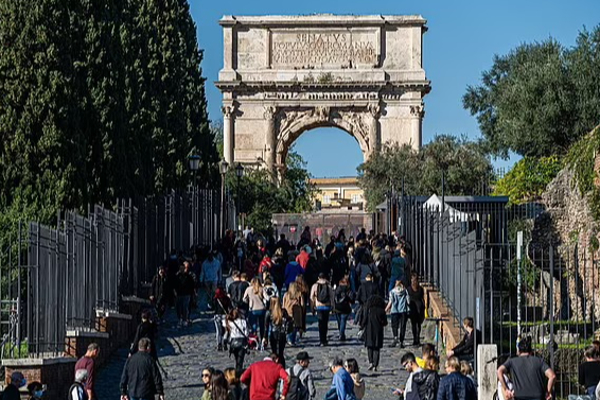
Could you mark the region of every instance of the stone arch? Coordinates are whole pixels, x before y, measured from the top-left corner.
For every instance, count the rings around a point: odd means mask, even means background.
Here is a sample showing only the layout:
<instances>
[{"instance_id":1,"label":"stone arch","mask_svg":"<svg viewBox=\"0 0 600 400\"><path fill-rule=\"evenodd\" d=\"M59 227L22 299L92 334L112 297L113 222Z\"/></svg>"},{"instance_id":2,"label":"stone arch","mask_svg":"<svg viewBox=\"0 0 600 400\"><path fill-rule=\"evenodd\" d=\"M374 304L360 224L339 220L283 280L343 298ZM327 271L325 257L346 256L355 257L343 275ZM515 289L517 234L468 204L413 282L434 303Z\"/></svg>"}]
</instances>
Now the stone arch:
<instances>
[{"instance_id":1,"label":"stone arch","mask_svg":"<svg viewBox=\"0 0 600 400\"><path fill-rule=\"evenodd\" d=\"M297 139L305 132L315 128L324 127L331 127L338 128L346 132L357 141L365 159L365 161L377 145L372 142L378 138L372 138L371 127L368 122L371 115L367 108L359 109L350 108L340 109L332 109L328 107L321 107L309 108L305 107L298 109L283 108L279 113L277 124L276 159L276 166L279 171L283 171L285 167L285 160L289 150Z\"/></svg>"}]
</instances>

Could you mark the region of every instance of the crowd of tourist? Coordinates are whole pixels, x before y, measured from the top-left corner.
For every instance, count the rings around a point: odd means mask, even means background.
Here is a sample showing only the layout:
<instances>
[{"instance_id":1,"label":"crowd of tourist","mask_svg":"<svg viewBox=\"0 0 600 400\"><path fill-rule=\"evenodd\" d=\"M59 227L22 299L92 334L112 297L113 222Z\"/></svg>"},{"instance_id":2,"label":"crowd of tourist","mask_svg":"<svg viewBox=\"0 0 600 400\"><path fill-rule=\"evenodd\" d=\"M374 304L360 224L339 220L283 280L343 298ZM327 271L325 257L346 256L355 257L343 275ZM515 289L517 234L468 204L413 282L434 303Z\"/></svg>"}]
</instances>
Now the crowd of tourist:
<instances>
[{"instance_id":1,"label":"crowd of tourist","mask_svg":"<svg viewBox=\"0 0 600 400\"><path fill-rule=\"evenodd\" d=\"M425 294L414 269L412 246L400 236L368 233L363 229L355 238L340 230L324 247L306 226L297 244L290 243L283 234L277 239L264 237L250 228L236 237L233 231L227 231L222 241L213 249L197 249L189 258L175 251L160 265L151 285L150 299L155 308L143 311L120 381L122 400L164 398L161 370L157 355L157 326L165 322L165 312L174 308L177 318L175 329L185 330L191 324L191 316L202 295L213 319L215 330L215 352L228 352L233 365L222 371L206 366L200 375L204 386L201 400L307 400L317 398L314 380L310 367L312 358L306 350L295 352L294 347L306 347L307 315L313 314L318 322L318 346L333 346L348 340L347 327L351 322L359 327L358 338L367 350L366 369L377 372L389 315L392 337L390 347L422 346L420 358L410 351L398 356L398 364L410 374L402 388L393 388L392 393L408 400L475 400L476 388L472 366L475 348L481 339L481 333L475 329L473 317L463 319L464 337L458 345L447 351L442 380L438 349L431 343L421 344L421 327L425 318ZM503 399L549 399L555 379L554 373L543 360L533 354L531 340L525 338L518 343L518 357L509 360L498 368L499 396ZM328 365L333 379L325 400L345 400L362 399L368 391L368 382L360 372L359 360L334 357ZM69 400L95 400L95 361L101 349L93 342L76 365L73 384L69 389ZM590 396L595 395L600 379L600 352L596 346L585 351L585 362L580 369L579 380ZM15 372L1 399L11 400L27 383L21 372ZM265 350L269 356L251 365L246 365L246 355L252 350ZM27 385L31 399L43 398L43 388L37 381ZM332 315L337 323L337 334L333 336L328 332ZM410 322L413 343L406 343L406 330ZM293 365L286 366L286 356L295 359Z\"/></svg>"}]
</instances>

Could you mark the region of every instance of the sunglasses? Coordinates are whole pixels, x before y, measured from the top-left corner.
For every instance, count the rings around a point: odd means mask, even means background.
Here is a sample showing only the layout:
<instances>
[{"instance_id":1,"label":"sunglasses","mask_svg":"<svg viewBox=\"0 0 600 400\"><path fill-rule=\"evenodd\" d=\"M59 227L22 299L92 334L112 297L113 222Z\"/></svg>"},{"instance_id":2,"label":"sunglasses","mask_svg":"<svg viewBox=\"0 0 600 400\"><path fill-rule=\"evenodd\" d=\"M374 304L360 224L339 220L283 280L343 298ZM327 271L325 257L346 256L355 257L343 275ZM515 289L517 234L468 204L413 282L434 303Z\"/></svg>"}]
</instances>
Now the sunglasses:
<instances>
[{"instance_id":1,"label":"sunglasses","mask_svg":"<svg viewBox=\"0 0 600 400\"><path fill-rule=\"evenodd\" d=\"M202 374L202 377L205 377L210 378L210 374Z\"/></svg>"}]
</instances>

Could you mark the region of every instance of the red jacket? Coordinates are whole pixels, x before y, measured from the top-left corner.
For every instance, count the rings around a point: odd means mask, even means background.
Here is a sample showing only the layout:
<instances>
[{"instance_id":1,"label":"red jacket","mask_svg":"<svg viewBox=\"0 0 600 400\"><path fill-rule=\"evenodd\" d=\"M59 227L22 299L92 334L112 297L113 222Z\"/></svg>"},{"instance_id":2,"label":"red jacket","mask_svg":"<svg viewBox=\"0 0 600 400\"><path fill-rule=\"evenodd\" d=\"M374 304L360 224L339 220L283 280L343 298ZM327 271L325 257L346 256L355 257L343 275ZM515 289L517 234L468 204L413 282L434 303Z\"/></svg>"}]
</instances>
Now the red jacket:
<instances>
[{"instance_id":1,"label":"red jacket","mask_svg":"<svg viewBox=\"0 0 600 400\"><path fill-rule=\"evenodd\" d=\"M310 255L305 251L301 251L299 255L296 258L296 262L297 262L301 265L304 270L306 270L310 257Z\"/></svg>"},{"instance_id":2,"label":"red jacket","mask_svg":"<svg viewBox=\"0 0 600 400\"><path fill-rule=\"evenodd\" d=\"M253 364L241 375L241 382L249 386L250 399L255 400L274 400L279 379L283 380L284 384L282 393L283 397L287 396L289 385L288 375L284 369L280 364L276 363L269 358L265 358L264 360Z\"/></svg>"}]
</instances>

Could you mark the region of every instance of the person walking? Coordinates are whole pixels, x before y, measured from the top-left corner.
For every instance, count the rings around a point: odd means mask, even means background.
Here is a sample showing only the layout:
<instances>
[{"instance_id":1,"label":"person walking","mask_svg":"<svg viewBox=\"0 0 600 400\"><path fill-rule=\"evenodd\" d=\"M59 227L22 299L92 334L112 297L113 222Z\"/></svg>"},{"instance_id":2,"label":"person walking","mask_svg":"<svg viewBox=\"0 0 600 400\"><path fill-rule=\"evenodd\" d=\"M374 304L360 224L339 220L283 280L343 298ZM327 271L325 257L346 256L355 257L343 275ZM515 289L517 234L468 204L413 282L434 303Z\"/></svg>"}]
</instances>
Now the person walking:
<instances>
[{"instance_id":1,"label":"person walking","mask_svg":"<svg viewBox=\"0 0 600 400\"><path fill-rule=\"evenodd\" d=\"M313 377L311 372L308 368L313 357L310 357L306 351L300 351L296 357L296 364L291 367L286 371L289 377L290 383L287 399L285 400L313 400L316 396L316 390Z\"/></svg>"},{"instance_id":2,"label":"person walking","mask_svg":"<svg viewBox=\"0 0 600 400\"><path fill-rule=\"evenodd\" d=\"M201 400L210 400L210 391L212 376L216 371L213 367L208 367L203 369L201 373L201 377L204 388L203 394L202 395Z\"/></svg>"},{"instance_id":3,"label":"person walking","mask_svg":"<svg viewBox=\"0 0 600 400\"><path fill-rule=\"evenodd\" d=\"M346 360L344 367L350 374L354 382L354 391L355 395L358 400L362 400L365 396L366 386L364 379L361 377L357 360L352 358Z\"/></svg>"},{"instance_id":4,"label":"person walking","mask_svg":"<svg viewBox=\"0 0 600 400\"><path fill-rule=\"evenodd\" d=\"M2 393L2 400L20 400L20 394L19 389L27 384L27 381L24 376L20 371L13 371L10 377L10 383L7 385ZM85 397L87 400L87 396L84 392Z\"/></svg>"},{"instance_id":5,"label":"person walking","mask_svg":"<svg viewBox=\"0 0 600 400\"><path fill-rule=\"evenodd\" d=\"M409 302L409 319L410 319L413 337L413 346L420 346L420 339L421 329L425 316L424 289L420 286L418 276L416 273L411 273L411 284L408 288Z\"/></svg>"},{"instance_id":6,"label":"person walking","mask_svg":"<svg viewBox=\"0 0 600 400\"><path fill-rule=\"evenodd\" d=\"M229 354L234 356L235 360L236 370L239 374L243 369L244 360L248 344L248 330L247 323L238 309L234 308L227 317L226 326L229 344Z\"/></svg>"},{"instance_id":7,"label":"person walking","mask_svg":"<svg viewBox=\"0 0 600 400\"><path fill-rule=\"evenodd\" d=\"M233 281L230 285L227 290L230 298L234 307L238 308L242 310L247 310L246 305L243 300L245 292L249 285L244 274L236 270L232 272Z\"/></svg>"},{"instance_id":8,"label":"person walking","mask_svg":"<svg viewBox=\"0 0 600 400\"><path fill-rule=\"evenodd\" d=\"M579 384L586 388L586 393L590 396L595 397L596 389L600 380L600 355L594 346L592 345L585 350L584 355L585 361L579 366L578 377Z\"/></svg>"},{"instance_id":9,"label":"person walking","mask_svg":"<svg viewBox=\"0 0 600 400\"><path fill-rule=\"evenodd\" d=\"M87 397L90 400L96 399L94 387L95 383L95 361L98 356L100 352L100 346L96 343L90 343L87 348L86 353L76 362L74 372L83 369L87 371L88 373L85 381L83 382Z\"/></svg>"},{"instance_id":10,"label":"person walking","mask_svg":"<svg viewBox=\"0 0 600 400\"><path fill-rule=\"evenodd\" d=\"M272 354L261 361L254 363L242 374L240 380L249 387L250 400L275 400L276 391L280 380L284 383L281 395L282 400L286 398L289 388L289 377L285 370L278 362L278 358L276 354Z\"/></svg>"},{"instance_id":11,"label":"person walking","mask_svg":"<svg viewBox=\"0 0 600 400\"><path fill-rule=\"evenodd\" d=\"M389 285L388 292L392 290L395 286L395 282L398 280L402 280L406 284L405 278L405 274L406 262L402 254L401 246L398 246L394 252L391 261L391 273Z\"/></svg>"},{"instance_id":12,"label":"person walking","mask_svg":"<svg viewBox=\"0 0 600 400\"><path fill-rule=\"evenodd\" d=\"M138 349L138 343L141 338L148 338L150 341L151 350L150 353L153 358L157 361L156 338L157 328L155 323L151 319L152 314L150 310L143 310L141 314L141 322L138 326L131 347L130 345L129 356L130 356L136 353Z\"/></svg>"},{"instance_id":13,"label":"person walking","mask_svg":"<svg viewBox=\"0 0 600 400\"><path fill-rule=\"evenodd\" d=\"M296 282L292 282L283 298L283 307L286 311L288 315L292 317L293 323L292 331L287 336L287 341L289 345L295 345L298 331L302 329L306 306L304 302L304 297L298 289L298 285Z\"/></svg>"},{"instance_id":14,"label":"person walking","mask_svg":"<svg viewBox=\"0 0 600 400\"><path fill-rule=\"evenodd\" d=\"M539 357L533 355L533 351L530 337L524 337L518 344L518 352L517 357L511 358L498 368L497 373L506 400L514 399L518 400L533 399L551 399L556 376L553 370ZM504 379L504 374L510 374L511 380L514 386L513 390L509 390Z\"/></svg>"},{"instance_id":15,"label":"person walking","mask_svg":"<svg viewBox=\"0 0 600 400\"><path fill-rule=\"evenodd\" d=\"M385 310L385 300L379 296L372 296L366 304L366 313L363 324L360 325L364 332L365 346L368 350L369 370L377 371L380 359L380 350L383 346L384 338L384 328L387 324L387 318Z\"/></svg>"},{"instance_id":16,"label":"person walking","mask_svg":"<svg viewBox=\"0 0 600 400\"><path fill-rule=\"evenodd\" d=\"M195 284L193 276L189 270L189 263L188 263L181 266L176 278L177 305L178 327L188 326L190 324L189 315L190 302L195 290Z\"/></svg>"},{"instance_id":17,"label":"person walking","mask_svg":"<svg viewBox=\"0 0 600 400\"><path fill-rule=\"evenodd\" d=\"M417 364L415 355L411 352L406 352L402 357L400 361L403 368L405 370L409 373L404 389L396 389L393 393L399 396L403 396L405 400L420 400L419 391L417 384L413 381L416 374L422 371L421 367Z\"/></svg>"},{"instance_id":18,"label":"person walking","mask_svg":"<svg viewBox=\"0 0 600 400\"><path fill-rule=\"evenodd\" d=\"M225 332L225 322L227 314L233 309L232 302L223 289L219 287L216 291L214 300L215 306L215 312L213 317L214 321L216 336L217 347L217 351L227 350L227 346L224 340Z\"/></svg>"},{"instance_id":19,"label":"person walking","mask_svg":"<svg viewBox=\"0 0 600 400\"><path fill-rule=\"evenodd\" d=\"M202 283L206 289L209 301L209 309L211 307L210 300L214 299L214 294L219 283L222 279L222 271L221 262L217 259L212 251L210 251L206 259L202 264L202 268L199 279L200 283Z\"/></svg>"},{"instance_id":20,"label":"person walking","mask_svg":"<svg viewBox=\"0 0 600 400\"><path fill-rule=\"evenodd\" d=\"M303 299L303 303L304 305L302 309L303 314L302 315L302 325L299 329L299 338L303 337L304 331L305 333L307 328L306 321L306 317L308 309L310 302L310 292L311 286L308 285L305 275L297 275L295 282L297 286L298 290L301 294Z\"/></svg>"},{"instance_id":21,"label":"person walking","mask_svg":"<svg viewBox=\"0 0 600 400\"><path fill-rule=\"evenodd\" d=\"M45 394L45 391L43 386L40 381L36 381L32 382L27 385L27 389L28 395L29 395L28 400L42 400Z\"/></svg>"},{"instance_id":22,"label":"person walking","mask_svg":"<svg viewBox=\"0 0 600 400\"><path fill-rule=\"evenodd\" d=\"M270 305L269 309L266 313L265 320L265 330L271 346L272 353L276 354L281 365L285 368L285 361L284 352L288 330L292 323L291 319L288 315L286 310L281 307L278 297L273 297L270 301Z\"/></svg>"},{"instance_id":23,"label":"person walking","mask_svg":"<svg viewBox=\"0 0 600 400\"><path fill-rule=\"evenodd\" d=\"M393 289L389 293L389 300L386 308L386 312L390 313L391 317L393 337L393 341L390 347L396 347L399 343L401 348L404 348L404 342L409 311L408 292L405 288L401 279L397 278Z\"/></svg>"},{"instance_id":24,"label":"person walking","mask_svg":"<svg viewBox=\"0 0 600 400\"><path fill-rule=\"evenodd\" d=\"M339 285L335 290L335 306L334 310L336 319L338 324L339 338L340 341L346 341L346 336L345 332L348 318L352 311L352 306L354 303L355 296L350 287L348 279L345 277L339 281Z\"/></svg>"},{"instance_id":25,"label":"person walking","mask_svg":"<svg viewBox=\"0 0 600 400\"><path fill-rule=\"evenodd\" d=\"M371 274L372 281L378 283L379 279L378 280L379 276L371 255L366 249L365 249L361 256L360 261L356 268L356 272L358 280L360 281L361 285L367 280L367 275Z\"/></svg>"},{"instance_id":26,"label":"person walking","mask_svg":"<svg viewBox=\"0 0 600 400\"><path fill-rule=\"evenodd\" d=\"M121 400L138 400L153 399L157 394L160 400L164 400L164 395L162 379L156 362L150 354L151 348L151 341L147 338L143 338L139 340L138 348L138 352L129 357L125 365L121 378L120 386L121 390Z\"/></svg>"},{"instance_id":27,"label":"person walking","mask_svg":"<svg viewBox=\"0 0 600 400\"><path fill-rule=\"evenodd\" d=\"M88 377L88 371L85 369L79 369L75 371L75 378L74 382L70 387L68 391L68 400L89 400L88 394L85 388L85 382ZM6 399L3 396L2 399Z\"/></svg>"},{"instance_id":28,"label":"person walking","mask_svg":"<svg viewBox=\"0 0 600 400\"><path fill-rule=\"evenodd\" d=\"M297 276L304 274L304 270L300 264L296 260L293 253L288 254L289 261L285 268L284 279L284 284L285 288L288 288L290 284L296 280Z\"/></svg>"},{"instance_id":29,"label":"person walking","mask_svg":"<svg viewBox=\"0 0 600 400\"><path fill-rule=\"evenodd\" d=\"M229 390L229 386L224 374L222 370L215 370L211 375L210 379L209 390L205 390L201 399L202 400L230 400Z\"/></svg>"},{"instance_id":30,"label":"person walking","mask_svg":"<svg viewBox=\"0 0 600 400\"><path fill-rule=\"evenodd\" d=\"M413 382L417 385L419 394L420 400L436 400L439 387L440 378L438 373L439 367L439 359L437 356L428 357L426 368L424 368L419 372L415 373L413 377Z\"/></svg>"},{"instance_id":31,"label":"person walking","mask_svg":"<svg viewBox=\"0 0 600 400\"><path fill-rule=\"evenodd\" d=\"M325 346L329 343L327 338L329 317L333 305L335 293L329 283L325 274L321 273L319 276L318 280L311 289L310 296L313 313L317 312L320 345Z\"/></svg>"},{"instance_id":32,"label":"person walking","mask_svg":"<svg viewBox=\"0 0 600 400\"><path fill-rule=\"evenodd\" d=\"M152 283L152 287L151 291L150 300L156 309L159 320L160 318L161 320L166 310L167 305L170 303L170 296L172 295L173 291L169 284L170 283L167 277L165 266L161 265L158 269L158 273L153 277Z\"/></svg>"},{"instance_id":33,"label":"person walking","mask_svg":"<svg viewBox=\"0 0 600 400\"><path fill-rule=\"evenodd\" d=\"M460 362L457 357L453 356L446 361L445 369L447 374L440 382L437 398L437 400L477 400L477 395L476 388L471 380L460 373Z\"/></svg>"},{"instance_id":34,"label":"person walking","mask_svg":"<svg viewBox=\"0 0 600 400\"><path fill-rule=\"evenodd\" d=\"M229 400L248 400L248 389L242 386L239 378L235 368L227 368L223 371L229 387Z\"/></svg>"},{"instance_id":35,"label":"person walking","mask_svg":"<svg viewBox=\"0 0 600 400\"><path fill-rule=\"evenodd\" d=\"M266 308L264 301L264 294L262 286L259 279L256 277L252 279L251 284L246 290L244 294L244 302L248 305L249 313L249 324L252 332L256 334L260 333L260 340L265 339L265 332L264 332Z\"/></svg>"},{"instance_id":36,"label":"person walking","mask_svg":"<svg viewBox=\"0 0 600 400\"><path fill-rule=\"evenodd\" d=\"M329 364L330 371L334 374L331 387L325 397L325 399L339 399L350 400L356 398L354 391L354 382L348 371L344 368L342 359L335 357Z\"/></svg>"}]
</instances>

